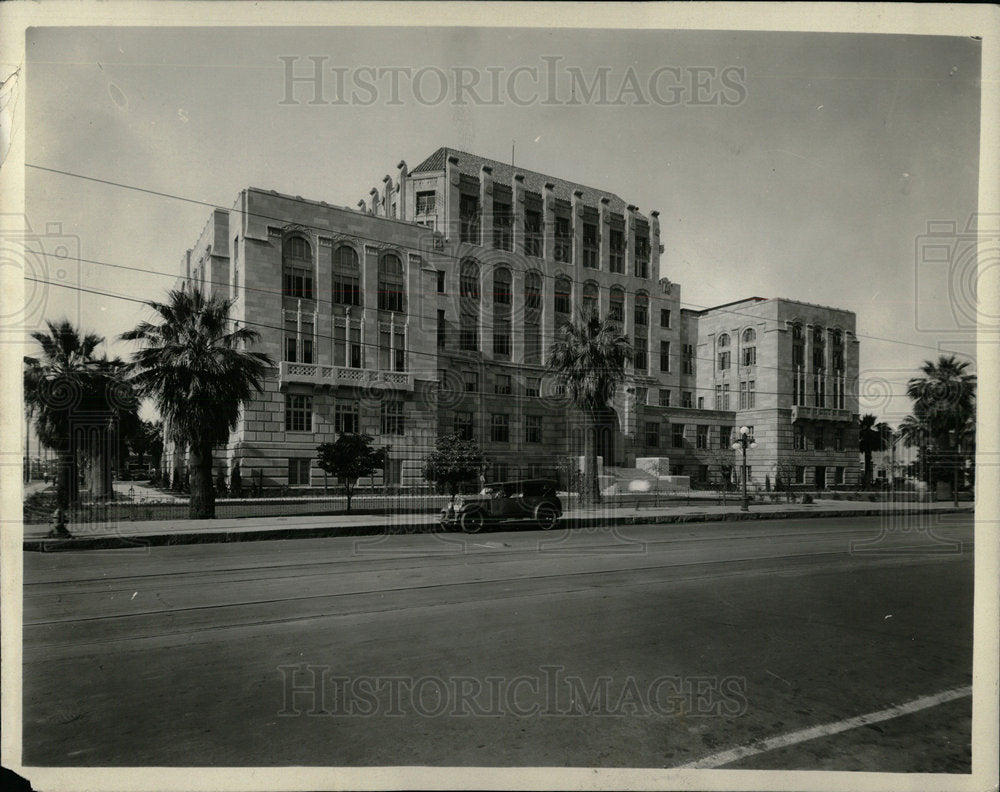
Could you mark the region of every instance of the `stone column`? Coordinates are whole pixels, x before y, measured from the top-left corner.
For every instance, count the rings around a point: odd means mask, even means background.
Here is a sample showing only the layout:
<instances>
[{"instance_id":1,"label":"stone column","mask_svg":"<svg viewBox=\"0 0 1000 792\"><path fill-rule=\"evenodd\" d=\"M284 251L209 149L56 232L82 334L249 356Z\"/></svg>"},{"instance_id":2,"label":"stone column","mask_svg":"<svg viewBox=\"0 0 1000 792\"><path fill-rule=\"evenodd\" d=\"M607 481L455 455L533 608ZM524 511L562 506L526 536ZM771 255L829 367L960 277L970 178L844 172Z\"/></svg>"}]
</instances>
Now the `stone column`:
<instances>
[{"instance_id":1,"label":"stone column","mask_svg":"<svg viewBox=\"0 0 1000 792\"><path fill-rule=\"evenodd\" d=\"M598 234L599 232L599 269L604 272L608 272L610 267L610 198L606 196L600 198Z\"/></svg>"},{"instance_id":2,"label":"stone column","mask_svg":"<svg viewBox=\"0 0 1000 792\"><path fill-rule=\"evenodd\" d=\"M545 182L542 198L543 230L543 258L548 262L554 262L555 236L555 206L554 183Z\"/></svg>"},{"instance_id":3,"label":"stone column","mask_svg":"<svg viewBox=\"0 0 1000 792\"><path fill-rule=\"evenodd\" d=\"M584 212L583 195L582 190L574 190L571 199L571 233L572 237L571 248L571 261L574 268L582 267L582 259Z\"/></svg>"},{"instance_id":4,"label":"stone column","mask_svg":"<svg viewBox=\"0 0 1000 792\"><path fill-rule=\"evenodd\" d=\"M638 208L634 205L628 204L625 219L626 223L625 234L625 274L629 276L636 276L636 270L635 262L636 214Z\"/></svg>"},{"instance_id":5,"label":"stone column","mask_svg":"<svg viewBox=\"0 0 1000 792\"><path fill-rule=\"evenodd\" d=\"M511 203L511 210L513 214L512 223L512 248L516 257L524 261L525 219L524 175L520 173L515 173L512 180L511 189L512 198Z\"/></svg>"}]
</instances>

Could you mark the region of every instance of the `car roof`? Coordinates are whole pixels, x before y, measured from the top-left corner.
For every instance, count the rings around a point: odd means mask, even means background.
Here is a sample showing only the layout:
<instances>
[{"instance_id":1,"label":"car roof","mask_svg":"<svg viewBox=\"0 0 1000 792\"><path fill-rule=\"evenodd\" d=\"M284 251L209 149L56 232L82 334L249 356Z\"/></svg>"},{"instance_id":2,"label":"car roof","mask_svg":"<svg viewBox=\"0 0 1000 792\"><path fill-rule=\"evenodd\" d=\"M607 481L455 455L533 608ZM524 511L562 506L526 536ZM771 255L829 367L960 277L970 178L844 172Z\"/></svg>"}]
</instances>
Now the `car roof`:
<instances>
[{"instance_id":1,"label":"car roof","mask_svg":"<svg viewBox=\"0 0 1000 792\"><path fill-rule=\"evenodd\" d=\"M515 486L527 484L542 484L549 485L556 487L558 484L557 480L548 478L533 478L531 479L521 479L505 481L488 482L484 485L487 487L500 487Z\"/></svg>"}]
</instances>

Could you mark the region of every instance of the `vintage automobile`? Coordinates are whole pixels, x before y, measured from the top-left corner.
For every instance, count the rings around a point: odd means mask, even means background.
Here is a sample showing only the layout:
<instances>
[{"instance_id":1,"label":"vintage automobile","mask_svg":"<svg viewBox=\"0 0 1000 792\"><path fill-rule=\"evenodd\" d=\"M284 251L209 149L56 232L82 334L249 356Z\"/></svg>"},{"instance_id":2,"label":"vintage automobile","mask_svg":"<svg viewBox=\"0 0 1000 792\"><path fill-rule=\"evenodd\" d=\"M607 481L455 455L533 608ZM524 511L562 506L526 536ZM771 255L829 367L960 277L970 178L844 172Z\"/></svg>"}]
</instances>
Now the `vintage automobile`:
<instances>
[{"instance_id":1,"label":"vintage automobile","mask_svg":"<svg viewBox=\"0 0 1000 792\"><path fill-rule=\"evenodd\" d=\"M557 482L549 479L528 479L505 482L495 482L487 485L476 495L459 496L455 501L454 510L449 506L442 509L440 519L443 528L450 529L456 526L469 533L477 533L487 522L494 523L518 520L531 520L544 530L548 530L555 526L562 515L562 505L556 493Z\"/></svg>"}]
</instances>

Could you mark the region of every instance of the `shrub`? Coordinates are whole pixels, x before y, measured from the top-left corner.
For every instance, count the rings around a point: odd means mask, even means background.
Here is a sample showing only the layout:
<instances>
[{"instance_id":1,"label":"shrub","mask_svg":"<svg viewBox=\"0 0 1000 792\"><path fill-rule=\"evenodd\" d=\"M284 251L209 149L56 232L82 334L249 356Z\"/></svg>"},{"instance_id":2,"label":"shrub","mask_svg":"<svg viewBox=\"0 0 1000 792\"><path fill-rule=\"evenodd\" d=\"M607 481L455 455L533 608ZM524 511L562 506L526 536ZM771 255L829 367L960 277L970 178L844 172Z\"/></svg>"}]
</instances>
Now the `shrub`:
<instances>
[{"instance_id":1,"label":"shrub","mask_svg":"<svg viewBox=\"0 0 1000 792\"><path fill-rule=\"evenodd\" d=\"M811 504L815 502L812 495L808 493L804 493L802 496L802 504Z\"/></svg>"}]
</instances>

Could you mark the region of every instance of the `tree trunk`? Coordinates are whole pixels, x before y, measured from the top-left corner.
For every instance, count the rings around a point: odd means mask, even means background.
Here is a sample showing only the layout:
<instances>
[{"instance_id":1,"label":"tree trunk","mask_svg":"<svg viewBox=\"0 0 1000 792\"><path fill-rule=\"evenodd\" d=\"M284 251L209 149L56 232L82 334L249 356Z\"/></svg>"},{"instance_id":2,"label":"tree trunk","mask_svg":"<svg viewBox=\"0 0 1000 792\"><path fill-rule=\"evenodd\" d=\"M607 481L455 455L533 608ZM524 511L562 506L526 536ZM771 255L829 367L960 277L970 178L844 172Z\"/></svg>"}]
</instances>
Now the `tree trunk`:
<instances>
[{"instance_id":1,"label":"tree trunk","mask_svg":"<svg viewBox=\"0 0 1000 792\"><path fill-rule=\"evenodd\" d=\"M863 488L867 488L871 481L872 459L872 452L867 449L864 453L864 469Z\"/></svg>"},{"instance_id":2,"label":"tree trunk","mask_svg":"<svg viewBox=\"0 0 1000 792\"><path fill-rule=\"evenodd\" d=\"M189 456L190 478L190 484L189 519L214 519L215 499L212 477L212 445L202 442L197 442L191 445Z\"/></svg>"},{"instance_id":3,"label":"tree trunk","mask_svg":"<svg viewBox=\"0 0 1000 792\"><path fill-rule=\"evenodd\" d=\"M597 469L597 451L600 428L598 411L592 409L587 411L587 415L590 425L585 433L585 458L582 494L582 499L585 506L592 506L601 502Z\"/></svg>"}]
</instances>

